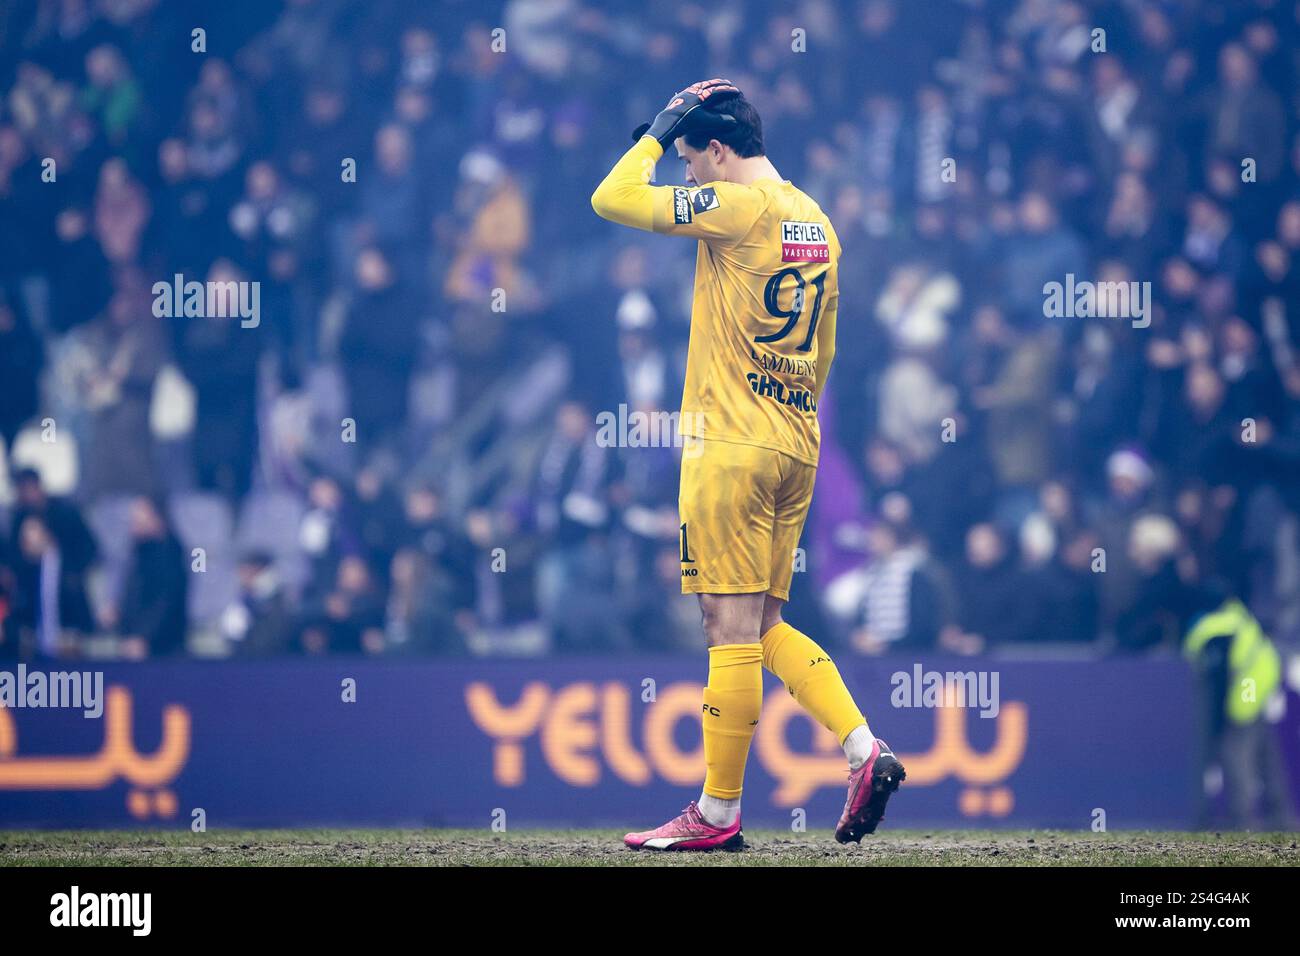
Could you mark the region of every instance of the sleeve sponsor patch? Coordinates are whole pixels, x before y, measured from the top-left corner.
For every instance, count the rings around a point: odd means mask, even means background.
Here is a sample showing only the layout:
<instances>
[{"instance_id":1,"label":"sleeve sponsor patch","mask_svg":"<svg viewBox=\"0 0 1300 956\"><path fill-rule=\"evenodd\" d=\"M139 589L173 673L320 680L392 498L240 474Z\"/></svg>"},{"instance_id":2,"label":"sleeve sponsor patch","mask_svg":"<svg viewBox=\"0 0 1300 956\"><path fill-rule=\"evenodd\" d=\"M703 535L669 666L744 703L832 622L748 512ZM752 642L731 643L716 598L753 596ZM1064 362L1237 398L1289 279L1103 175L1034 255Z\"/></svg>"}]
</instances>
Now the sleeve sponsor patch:
<instances>
[{"instance_id":1,"label":"sleeve sponsor patch","mask_svg":"<svg viewBox=\"0 0 1300 956\"><path fill-rule=\"evenodd\" d=\"M688 224L692 222L693 217L691 201L688 189L681 187L676 187L673 192L673 202L674 220L676 224Z\"/></svg>"},{"instance_id":2,"label":"sleeve sponsor patch","mask_svg":"<svg viewBox=\"0 0 1300 956\"><path fill-rule=\"evenodd\" d=\"M703 213L718 208L720 204L719 199L714 188L710 187L704 187L692 191L692 202L695 214Z\"/></svg>"},{"instance_id":3,"label":"sleeve sponsor patch","mask_svg":"<svg viewBox=\"0 0 1300 956\"><path fill-rule=\"evenodd\" d=\"M828 239L825 228L821 223L813 222L784 221L780 222L782 262L830 262L830 253Z\"/></svg>"}]
</instances>

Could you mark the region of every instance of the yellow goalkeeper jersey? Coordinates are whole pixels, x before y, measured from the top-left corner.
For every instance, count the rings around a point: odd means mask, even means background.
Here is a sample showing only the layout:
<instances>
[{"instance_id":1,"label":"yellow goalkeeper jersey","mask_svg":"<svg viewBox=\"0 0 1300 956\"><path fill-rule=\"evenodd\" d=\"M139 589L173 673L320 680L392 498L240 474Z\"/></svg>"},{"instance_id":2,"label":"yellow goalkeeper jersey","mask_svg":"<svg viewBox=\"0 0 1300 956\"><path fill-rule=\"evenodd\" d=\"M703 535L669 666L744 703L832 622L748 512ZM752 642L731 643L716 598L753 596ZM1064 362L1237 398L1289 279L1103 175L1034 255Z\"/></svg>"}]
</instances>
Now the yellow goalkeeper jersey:
<instances>
[{"instance_id":1,"label":"yellow goalkeeper jersey","mask_svg":"<svg viewBox=\"0 0 1300 956\"><path fill-rule=\"evenodd\" d=\"M644 137L627 152L593 194L592 206L601 217L645 230L698 239L694 295L681 420L684 433L697 437L772 448L816 466L819 447L817 404L834 354L840 244L828 219L817 203L789 182L764 178L747 185L720 181L695 187L651 186L648 180L663 150L652 137Z\"/></svg>"}]
</instances>

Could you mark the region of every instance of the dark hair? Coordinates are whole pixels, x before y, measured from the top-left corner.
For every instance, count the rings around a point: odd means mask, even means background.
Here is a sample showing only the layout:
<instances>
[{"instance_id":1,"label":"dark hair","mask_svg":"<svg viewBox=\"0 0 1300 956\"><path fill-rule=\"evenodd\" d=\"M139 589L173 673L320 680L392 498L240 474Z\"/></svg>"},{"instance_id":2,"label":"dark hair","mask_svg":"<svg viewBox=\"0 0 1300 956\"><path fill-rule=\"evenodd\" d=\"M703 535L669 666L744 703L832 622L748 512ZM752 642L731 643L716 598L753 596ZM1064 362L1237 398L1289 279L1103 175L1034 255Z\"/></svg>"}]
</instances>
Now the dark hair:
<instances>
[{"instance_id":1,"label":"dark hair","mask_svg":"<svg viewBox=\"0 0 1300 956\"><path fill-rule=\"evenodd\" d=\"M730 147L741 159L765 155L761 117L752 104L742 95L710 107L707 103L703 108L710 112L733 117L737 122L722 131L706 129L686 134L684 138L689 146L696 150L705 149L712 138Z\"/></svg>"}]
</instances>

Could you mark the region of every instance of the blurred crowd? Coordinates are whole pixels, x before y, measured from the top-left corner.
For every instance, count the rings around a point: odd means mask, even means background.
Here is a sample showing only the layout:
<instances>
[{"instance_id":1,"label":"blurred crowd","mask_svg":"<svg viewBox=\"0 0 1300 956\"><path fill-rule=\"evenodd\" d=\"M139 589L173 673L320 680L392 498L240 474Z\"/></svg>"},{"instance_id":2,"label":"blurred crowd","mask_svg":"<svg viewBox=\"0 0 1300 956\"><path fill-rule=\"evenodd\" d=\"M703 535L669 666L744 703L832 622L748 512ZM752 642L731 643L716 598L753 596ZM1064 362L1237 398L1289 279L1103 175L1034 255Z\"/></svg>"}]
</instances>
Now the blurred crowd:
<instances>
[{"instance_id":1,"label":"blurred crowd","mask_svg":"<svg viewBox=\"0 0 1300 956\"><path fill-rule=\"evenodd\" d=\"M0 657L324 654L519 654L694 649L702 645L695 602L679 593L676 447L608 447L595 439L601 413L674 411L681 397L695 244L613 228L590 212L590 191L671 92L703 76L728 75L760 109L774 166L823 205L843 242L838 358L824 402L819 486L796 564L792 620L833 646L858 650L1132 653L1172 647L1208 587L1240 593L1280 643L1300 643L1300 3L1277 1L900 0L733 2L291 0L207 5L202 13L160 0L39 0L0 7L0 523ZM158 316L153 287L182 281L258 283L259 317ZM1048 315L1043 286L1069 277L1150 288L1146 314Z\"/></svg>"}]
</instances>

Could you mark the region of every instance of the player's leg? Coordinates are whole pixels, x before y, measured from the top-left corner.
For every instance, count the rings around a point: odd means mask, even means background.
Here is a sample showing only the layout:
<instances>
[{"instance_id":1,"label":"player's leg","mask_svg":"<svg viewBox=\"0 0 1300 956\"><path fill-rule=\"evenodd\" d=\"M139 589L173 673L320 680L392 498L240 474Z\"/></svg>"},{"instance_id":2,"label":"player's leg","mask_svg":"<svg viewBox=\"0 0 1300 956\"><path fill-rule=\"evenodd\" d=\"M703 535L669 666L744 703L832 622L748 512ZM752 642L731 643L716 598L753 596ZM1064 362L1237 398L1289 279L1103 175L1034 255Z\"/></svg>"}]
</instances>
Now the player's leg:
<instances>
[{"instance_id":1,"label":"player's leg","mask_svg":"<svg viewBox=\"0 0 1300 956\"><path fill-rule=\"evenodd\" d=\"M706 779L699 805L705 818L715 825L728 826L738 819L744 768L762 700L762 654L760 627L768 580L777 489L781 479L781 454L753 446L705 440L696 459L683 458L681 495L683 592L698 594L711 665L702 708Z\"/></svg>"},{"instance_id":2,"label":"player's leg","mask_svg":"<svg viewBox=\"0 0 1300 956\"><path fill-rule=\"evenodd\" d=\"M853 699L829 654L810 638L782 619L783 598L768 594L764 608L762 645L764 666L784 682L794 698L812 717L835 734L845 753L850 765L846 801L834 833L839 842L858 842L863 835L874 832L883 817L889 798L906 776L904 768L884 741L875 737Z\"/></svg>"},{"instance_id":3,"label":"player's leg","mask_svg":"<svg viewBox=\"0 0 1300 956\"><path fill-rule=\"evenodd\" d=\"M810 715L834 734L855 770L868 758L873 740L865 719L845 685L830 655L813 640L783 620L782 608L788 600L796 551L811 502L816 473L814 467L785 458L781 484L778 488L775 503L768 589L763 606L760 632L764 666L784 682L794 698Z\"/></svg>"},{"instance_id":4,"label":"player's leg","mask_svg":"<svg viewBox=\"0 0 1300 956\"><path fill-rule=\"evenodd\" d=\"M856 841L874 831L884 813L886 801L906 774L886 744L873 734L829 654L813 640L783 620L782 609L789 597L794 557L811 500L816 468L788 460L787 472L777 492L769 589L765 599L761 628L764 666L782 680L801 707L836 736L847 757L850 766L848 796L835 835L840 842Z\"/></svg>"},{"instance_id":5,"label":"player's leg","mask_svg":"<svg viewBox=\"0 0 1300 956\"><path fill-rule=\"evenodd\" d=\"M762 704L762 644L758 641L765 597L762 592L743 594L699 594L699 598L709 655L709 677L703 696L702 722L707 774L698 804L705 819L715 826L729 826L739 818L745 766Z\"/></svg>"},{"instance_id":6,"label":"player's leg","mask_svg":"<svg viewBox=\"0 0 1300 956\"><path fill-rule=\"evenodd\" d=\"M874 738L863 714L854 701L829 653L808 636L783 620L782 610L787 598L769 592L765 597L761 630L763 666L783 681L796 701L811 716L833 733L846 754L851 769L856 770L869 758Z\"/></svg>"},{"instance_id":7,"label":"player's leg","mask_svg":"<svg viewBox=\"0 0 1300 956\"><path fill-rule=\"evenodd\" d=\"M778 453L756 447L707 441L698 442L698 453L683 457L680 494L682 590L699 595L710 660L709 676L702 703L702 721L707 775L700 801L691 803L680 816L655 830L628 834L624 842L635 848L706 849L743 846L740 828L740 799L745 764L762 702L762 649L759 632L768 577Z\"/></svg>"}]
</instances>

